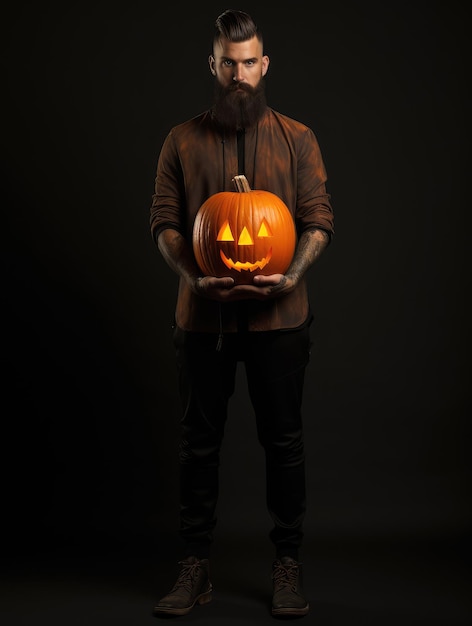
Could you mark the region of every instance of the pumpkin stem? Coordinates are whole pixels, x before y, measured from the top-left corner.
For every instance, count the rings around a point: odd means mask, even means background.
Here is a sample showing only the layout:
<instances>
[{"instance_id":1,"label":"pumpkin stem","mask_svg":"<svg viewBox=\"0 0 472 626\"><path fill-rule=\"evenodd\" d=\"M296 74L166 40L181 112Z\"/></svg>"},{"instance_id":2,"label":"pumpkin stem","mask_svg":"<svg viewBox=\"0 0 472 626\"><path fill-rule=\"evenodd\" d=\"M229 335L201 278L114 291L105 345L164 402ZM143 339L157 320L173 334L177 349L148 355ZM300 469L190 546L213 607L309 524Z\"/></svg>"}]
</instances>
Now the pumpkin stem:
<instances>
[{"instance_id":1,"label":"pumpkin stem","mask_svg":"<svg viewBox=\"0 0 472 626\"><path fill-rule=\"evenodd\" d=\"M249 184L245 175L236 175L232 180L232 181L235 185L238 192L242 193L243 192L247 192L251 191Z\"/></svg>"}]
</instances>

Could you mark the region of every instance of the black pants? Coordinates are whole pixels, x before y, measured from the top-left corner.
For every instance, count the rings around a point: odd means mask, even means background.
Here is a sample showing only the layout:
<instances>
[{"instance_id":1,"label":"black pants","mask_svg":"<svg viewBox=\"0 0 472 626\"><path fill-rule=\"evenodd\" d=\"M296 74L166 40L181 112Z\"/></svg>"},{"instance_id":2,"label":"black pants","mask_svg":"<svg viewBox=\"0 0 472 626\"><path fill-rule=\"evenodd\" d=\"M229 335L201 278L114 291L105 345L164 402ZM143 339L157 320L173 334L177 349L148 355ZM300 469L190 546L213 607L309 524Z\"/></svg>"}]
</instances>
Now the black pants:
<instances>
[{"instance_id":1,"label":"black pants","mask_svg":"<svg viewBox=\"0 0 472 626\"><path fill-rule=\"evenodd\" d=\"M278 556L291 555L296 558L303 536L302 528L306 505L305 464L301 407L305 370L309 361L310 349L309 324L297 330L225 334L221 349L216 349L218 337L214 334L186 332L176 327L174 335L180 391L183 408L179 457L180 477L180 533L185 543L186 555L194 554L202 558L208 557L216 521L220 451L227 416L228 402L234 391L237 362L242 361L245 365L250 399L255 412L258 439L265 452L267 508L274 524L270 534Z\"/></svg>"}]
</instances>

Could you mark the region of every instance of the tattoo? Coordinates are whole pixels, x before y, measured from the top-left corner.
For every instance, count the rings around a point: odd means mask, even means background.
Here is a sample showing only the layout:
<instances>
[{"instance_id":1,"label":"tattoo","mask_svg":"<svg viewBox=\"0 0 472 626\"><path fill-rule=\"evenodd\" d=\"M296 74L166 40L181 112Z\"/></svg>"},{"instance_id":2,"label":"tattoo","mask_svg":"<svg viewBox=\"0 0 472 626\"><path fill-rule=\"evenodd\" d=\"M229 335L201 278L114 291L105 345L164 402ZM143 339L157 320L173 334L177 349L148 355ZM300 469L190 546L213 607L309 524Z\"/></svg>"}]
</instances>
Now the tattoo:
<instances>
[{"instance_id":1,"label":"tattoo","mask_svg":"<svg viewBox=\"0 0 472 626\"><path fill-rule=\"evenodd\" d=\"M298 281L318 258L327 246L329 242L329 237L326 232L318 229L304 232L300 237L294 257L286 274Z\"/></svg>"}]
</instances>

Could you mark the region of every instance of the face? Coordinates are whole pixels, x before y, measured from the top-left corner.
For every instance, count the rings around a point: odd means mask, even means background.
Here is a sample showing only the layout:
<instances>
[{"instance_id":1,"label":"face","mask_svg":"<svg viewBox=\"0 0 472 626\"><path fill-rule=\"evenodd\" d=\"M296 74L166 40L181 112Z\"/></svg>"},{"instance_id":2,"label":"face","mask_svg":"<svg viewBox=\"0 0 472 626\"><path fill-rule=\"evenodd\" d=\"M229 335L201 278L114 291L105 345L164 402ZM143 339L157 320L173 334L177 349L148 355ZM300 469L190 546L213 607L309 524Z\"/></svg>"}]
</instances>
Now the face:
<instances>
[{"instance_id":1,"label":"face","mask_svg":"<svg viewBox=\"0 0 472 626\"><path fill-rule=\"evenodd\" d=\"M216 77L222 87L227 87L235 83L245 83L254 88L258 85L261 79L267 72L269 64L269 57L262 54L262 46L256 36L251 39L243 42L235 43L222 39L215 44L213 54L209 58L209 62L210 70Z\"/></svg>"}]
</instances>

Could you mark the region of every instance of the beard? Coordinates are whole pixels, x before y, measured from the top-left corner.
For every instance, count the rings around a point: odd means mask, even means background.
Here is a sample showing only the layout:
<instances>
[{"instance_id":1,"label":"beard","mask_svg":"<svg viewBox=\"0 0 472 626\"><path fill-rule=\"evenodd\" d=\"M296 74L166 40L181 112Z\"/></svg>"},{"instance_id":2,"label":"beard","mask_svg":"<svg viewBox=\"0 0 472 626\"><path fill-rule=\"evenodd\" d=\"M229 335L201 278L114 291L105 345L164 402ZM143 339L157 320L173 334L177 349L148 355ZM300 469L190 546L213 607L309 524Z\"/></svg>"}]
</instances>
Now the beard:
<instances>
[{"instance_id":1,"label":"beard","mask_svg":"<svg viewBox=\"0 0 472 626\"><path fill-rule=\"evenodd\" d=\"M240 129L247 128L255 124L262 116L267 106L265 92L265 84L262 77L257 86L253 87L245 83L239 83L235 82L226 87L222 86L218 80L215 80L213 112L219 124L226 130L234 131Z\"/></svg>"}]
</instances>

